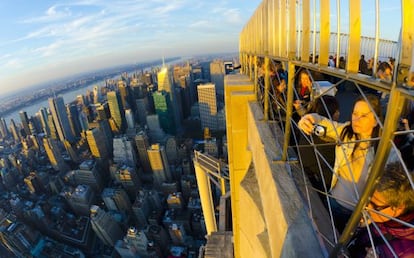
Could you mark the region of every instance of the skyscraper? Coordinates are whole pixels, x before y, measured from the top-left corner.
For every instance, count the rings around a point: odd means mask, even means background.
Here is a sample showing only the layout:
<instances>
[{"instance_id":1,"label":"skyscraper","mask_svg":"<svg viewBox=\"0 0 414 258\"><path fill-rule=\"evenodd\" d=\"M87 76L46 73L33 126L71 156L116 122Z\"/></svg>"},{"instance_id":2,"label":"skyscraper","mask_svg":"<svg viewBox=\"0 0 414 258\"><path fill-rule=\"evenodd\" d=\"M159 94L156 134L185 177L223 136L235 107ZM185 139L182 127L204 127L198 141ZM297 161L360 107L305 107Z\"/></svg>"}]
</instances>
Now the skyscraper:
<instances>
[{"instance_id":1,"label":"skyscraper","mask_svg":"<svg viewBox=\"0 0 414 258\"><path fill-rule=\"evenodd\" d=\"M101 94L98 86L95 86L93 89L93 103L98 104L96 103L100 103L102 96L101 98Z\"/></svg>"},{"instance_id":2,"label":"skyscraper","mask_svg":"<svg viewBox=\"0 0 414 258\"><path fill-rule=\"evenodd\" d=\"M137 192L141 185L141 182L137 172L134 168L124 165L118 168L112 175L114 178L115 183L121 184L128 194L130 198L130 200L135 200ZM138 171L142 171L140 167Z\"/></svg>"},{"instance_id":3,"label":"skyscraper","mask_svg":"<svg viewBox=\"0 0 414 258\"><path fill-rule=\"evenodd\" d=\"M76 105L72 104L68 104L66 105L68 118L70 126L72 133L75 137L80 137L81 127L79 119L79 113Z\"/></svg>"},{"instance_id":4,"label":"skyscraper","mask_svg":"<svg viewBox=\"0 0 414 258\"><path fill-rule=\"evenodd\" d=\"M1 219L0 236L1 241L7 249L17 257L28 257L32 256L31 252L36 246L42 236L38 231L33 229L27 225L23 223L15 221L9 220L13 217L10 216L10 218ZM7 254L4 254L6 258Z\"/></svg>"},{"instance_id":5,"label":"skyscraper","mask_svg":"<svg viewBox=\"0 0 414 258\"><path fill-rule=\"evenodd\" d=\"M83 108L79 113L79 119L78 117L80 124L82 132L83 131L87 131L89 127L89 123L88 114L86 111L86 108Z\"/></svg>"},{"instance_id":6,"label":"skyscraper","mask_svg":"<svg viewBox=\"0 0 414 258\"><path fill-rule=\"evenodd\" d=\"M130 214L132 211L132 204L125 190L121 188L105 188L102 192L102 200L104 201L105 205L108 210L113 210L123 212L127 212L125 213Z\"/></svg>"},{"instance_id":7,"label":"skyscraper","mask_svg":"<svg viewBox=\"0 0 414 258\"><path fill-rule=\"evenodd\" d=\"M9 135L9 131L8 131L6 122L4 118L2 117L0 121L0 131L1 135L3 138L7 138Z\"/></svg>"},{"instance_id":8,"label":"skyscraper","mask_svg":"<svg viewBox=\"0 0 414 258\"><path fill-rule=\"evenodd\" d=\"M40 120L42 125L42 131L46 134L44 135L50 136L50 129L48 123L48 113L46 109L46 108L43 107L39 109Z\"/></svg>"},{"instance_id":9,"label":"skyscraper","mask_svg":"<svg viewBox=\"0 0 414 258\"><path fill-rule=\"evenodd\" d=\"M136 99L137 112L136 113L138 123L142 126L144 126L146 123L146 118L148 111L147 112L148 102L148 97L144 97L146 98Z\"/></svg>"},{"instance_id":10,"label":"skyscraper","mask_svg":"<svg viewBox=\"0 0 414 258\"><path fill-rule=\"evenodd\" d=\"M216 84L216 89L219 96L222 97L224 96L224 81L225 69L224 62L221 60L214 60L214 61L210 63L210 75L211 81L215 86Z\"/></svg>"},{"instance_id":11,"label":"skyscraper","mask_svg":"<svg viewBox=\"0 0 414 258\"><path fill-rule=\"evenodd\" d=\"M146 118L148 129L148 134L151 142L164 142L166 137L166 136L165 132L161 128L158 115L148 115Z\"/></svg>"},{"instance_id":12,"label":"skyscraper","mask_svg":"<svg viewBox=\"0 0 414 258\"><path fill-rule=\"evenodd\" d=\"M26 136L31 134L29 126L29 122L30 122L26 112L24 111L20 111L19 114L25 135Z\"/></svg>"},{"instance_id":13,"label":"skyscraper","mask_svg":"<svg viewBox=\"0 0 414 258\"><path fill-rule=\"evenodd\" d=\"M79 216L88 216L89 212L89 208L96 202L96 196L92 189L92 188L87 185L79 185L75 188L69 187L65 187L62 192L61 194L65 198L75 214Z\"/></svg>"},{"instance_id":14,"label":"skyscraper","mask_svg":"<svg viewBox=\"0 0 414 258\"><path fill-rule=\"evenodd\" d=\"M134 227L129 227L127 234L123 239L118 241L115 247L115 249L119 254L122 258L146 257L161 257L163 254L157 254L155 250L151 250L150 246L151 246L144 232L145 231L139 231Z\"/></svg>"},{"instance_id":15,"label":"skyscraper","mask_svg":"<svg viewBox=\"0 0 414 258\"><path fill-rule=\"evenodd\" d=\"M166 142L165 144L165 148L168 160L170 164L177 164L177 163L179 160L178 154L177 141L175 137L169 137Z\"/></svg>"},{"instance_id":16,"label":"skyscraper","mask_svg":"<svg viewBox=\"0 0 414 258\"><path fill-rule=\"evenodd\" d=\"M50 130L50 137L53 139L58 140L58 136L55 124L53 120L53 116L50 114L49 113L47 117L48 121L47 119L48 126Z\"/></svg>"},{"instance_id":17,"label":"skyscraper","mask_svg":"<svg viewBox=\"0 0 414 258\"><path fill-rule=\"evenodd\" d=\"M118 239L122 239L123 235L123 232L121 227L115 219L107 212L106 212L97 206L93 204L90 209L91 223L93 229L97 235L102 241L106 245L113 247Z\"/></svg>"},{"instance_id":18,"label":"skyscraper","mask_svg":"<svg viewBox=\"0 0 414 258\"><path fill-rule=\"evenodd\" d=\"M105 108L104 104L100 104L96 109L95 112L96 110L96 119L99 120L106 120L108 118Z\"/></svg>"},{"instance_id":19,"label":"skyscraper","mask_svg":"<svg viewBox=\"0 0 414 258\"><path fill-rule=\"evenodd\" d=\"M24 178L24 182L27 187L27 188L31 194L37 193L35 194L40 194L45 192L45 188L44 187L36 172L30 172L30 174L26 177Z\"/></svg>"},{"instance_id":20,"label":"skyscraper","mask_svg":"<svg viewBox=\"0 0 414 258\"><path fill-rule=\"evenodd\" d=\"M125 112L125 114L127 125L129 129L133 129L135 127L135 123L134 114L131 109L126 109Z\"/></svg>"},{"instance_id":21,"label":"skyscraper","mask_svg":"<svg viewBox=\"0 0 414 258\"><path fill-rule=\"evenodd\" d=\"M136 152L133 146L134 143L126 137L117 137L113 139L113 158L114 162L123 164L127 164L135 169L137 161Z\"/></svg>"},{"instance_id":22,"label":"skyscraper","mask_svg":"<svg viewBox=\"0 0 414 258\"><path fill-rule=\"evenodd\" d=\"M203 85L197 85L200 116L202 128L208 128L212 130L217 130L217 112L216 95L215 84L205 84Z\"/></svg>"},{"instance_id":23,"label":"skyscraper","mask_svg":"<svg viewBox=\"0 0 414 258\"><path fill-rule=\"evenodd\" d=\"M167 66L164 65L161 69L157 74L158 86L158 91L164 91L168 93L169 93L169 98L172 105L173 116L175 127L178 131L179 130L181 126L182 117L182 111L179 90L179 88L177 93L173 80L173 77L169 70Z\"/></svg>"},{"instance_id":24,"label":"skyscraper","mask_svg":"<svg viewBox=\"0 0 414 258\"><path fill-rule=\"evenodd\" d=\"M148 137L144 131L140 131L135 137L135 141L138 153L138 156L142 167L144 171L144 173L148 173L152 171L148 156L148 154L147 150L150 146Z\"/></svg>"},{"instance_id":25,"label":"skyscraper","mask_svg":"<svg viewBox=\"0 0 414 258\"><path fill-rule=\"evenodd\" d=\"M86 138L91 152L94 157L99 158L107 158L109 154L107 147L105 143L105 139L103 134L101 130L98 128L94 128L87 131L86 132Z\"/></svg>"},{"instance_id":26,"label":"skyscraper","mask_svg":"<svg viewBox=\"0 0 414 258\"><path fill-rule=\"evenodd\" d=\"M36 113L35 115L30 118L29 128L31 129L32 135L37 135L37 133L42 133L43 131L42 126L41 117L39 113Z\"/></svg>"},{"instance_id":27,"label":"skyscraper","mask_svg":"<svg viewBox=\"0 0 414 258\"><path fill-rule=\"evenodd\" d=\"M55 139L47 138L43 138L43 143L46 153L53 168L57 171L66 171L68 168L65 162L64 161L58 145L58 144Z\"/></svg>"},{"instance_id":28,"label":"skyscraper","mask_svg":"<svg viewBox=\"0 0 414 258\"><path fill-rule=\"evenodd\" d=\"M119 81L118 82L118 88L122 103L122 107L123 105L124 109L129 109L127 108L134 110L133 107L131 92L130 88L125 81L121 80Z\"/></svg>"},{"instance_id":29,"label":"skyscraper","mask_svg":"<svg viewBox=\"0 0 414 258\"><path fill-rule=\"evenodd\" d=\"M147 226L149 224L148 223L147 219L150 213L151 209L149 202L150 202L148 194L148 192L144 191L139 191L139 192L132 207L133 213L138 226L141 229Z\"/></svg>"},{"instance_id":30,"label":"skyscraper","mask_svg":"<svg viewBox=\"0 0 414 258\"><path fill-rule=\"evenodd\" d=\"M121 133L124 131L125 127L125 117L124 110L122 104L121 99L118 93L114 91L112 91L107 93L107 98L110 112L111 116L115 122L117 129L116 133Z\"/></svg>"},{"instance_id":31,"label":"skyscraper","mask_svg":"<svg viewBox=\"0 0 414 258\"><path fill-rule=\"evenodd\" d=\"M163 182L166 182L171 180L171 174L167 158L164 147L159 145L160 144L154 144L152 145L151 145L150 149L147 150L151 167L153 172L154 184L156 187L160 188Z\"/></svg>"},{"instance_id":32,"label":"skyscraper","mask_svg":"<svg viewBox=\"0 0 414 258\"><path fill-rule=\"evenodd\" d=\"M143 126L146 122L146 116L148 112L148 94L147 85L141 82L136 78L133 78L130 83L132 95L132 99L135 103L134 102L135 109L133 110L135 115L135 120Z\"/></svg>"},{"instance_id":33,"label":"skyscraper","mask_svg":"<svg viewBox=\"0 0 414 258\"><path fill-rule=\"evenodd\" d=\"M183 118L187 118L190 114L190 109L193 103L193 101L191 95L194 94L192 84L192 76L191 69L192 69L188 61L187 60L187 64L184 66L180 66L176 65L174 68L174 80L177 85L180 89L181 101L183 114Z\"/></svg>"},{"instance_id":34,"label":"skyscraper","mask_svg":"<svg viewBox=\"0 0 414 258\"><path fill-rule=\"evenodd\" d=\"M103 189L105 183L104 176L98 168L97 163L93 160L86 160L79 165L79 169L73 170L68 172L64 177L65 181L71 185L76 186L81 184L90 186L96 193L100 193Z\"/></svg>"},{"instance_id":35,"label":"skyscraper","mask_svg":"<svg viewBox=\"0 0 414 258\"><path fill-rule=\"evenodd\" d=\"M51 113L53 118L54 124L60 140L63 142L65 141L63 140L67 140L71 143L75 143L75 139L70 127L70 125L68 115L66 112L64 101L62 96L60 96L53 98L49 98L49 105Z\"/></svg>"},{"instance_id":36,"label":"skyscraper","mask_svg":"<svg viewBox=\"0 0 414 258\"><path fill-rule=\"evenodd\" d=\"M161 128L167 133L173 135L176 133L176 127L174 115L174 108L170 98L169 95L171 94L165 91L157 91L159 92L154 92L152 96L154 101L155 110L158 116Z\"/></svg>"},{"instance_id":37,"label":"skyscraper","mask_svg":"<svg viewBox=\"0 0 414 258\"><path fill-rule=\"evenodd\" d=\"M174 223L170 225L168 229L170 237L171 238L173 243L177 245L185 245L186 243L186 232L183 225L182 224L178 224Z\"/></svg>"},{"instance_id":38,"label":"skyscraper","mask_svg":"<svg viewBox=\"0 0 414 258\"><path fill-rule=\"evenodd\" d=\"M18 141L20 139L20 135L16 125L13 119L11 119L10 122L10 130L12 134L15 141Z\"/></svg>"}]
</instances>

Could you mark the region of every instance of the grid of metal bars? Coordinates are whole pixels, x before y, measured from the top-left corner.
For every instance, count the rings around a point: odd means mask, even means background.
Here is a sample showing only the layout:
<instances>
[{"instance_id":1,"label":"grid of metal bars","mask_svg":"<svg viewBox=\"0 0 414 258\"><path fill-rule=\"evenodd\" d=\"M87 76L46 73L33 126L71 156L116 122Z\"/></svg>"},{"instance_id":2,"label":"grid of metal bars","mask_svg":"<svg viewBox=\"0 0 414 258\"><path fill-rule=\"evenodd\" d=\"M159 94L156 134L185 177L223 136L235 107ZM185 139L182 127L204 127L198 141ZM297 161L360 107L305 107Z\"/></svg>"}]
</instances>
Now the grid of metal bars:
<instances>
[{"instance_id":1,"label":"grid of metal bars","mask_svg":"<svg viewBox=\"0 0 414 258\"><path fill-rule=\"evenodd\" d=\"M350 24L347 35L340 31L340 1L336 0L337 32L330 32L330 0L311 0L264 0L254 13L240 34L240 57L243 73L248 74L255 84L256 93L262 105L265 119L271 121L276 121L284 133L284 142L282 160L287 161L291 158L288 149L294 147L300 147L295 134L298 130L296 122L292 117L296 111L292 108L295 97L298 93L295 87L299 70L305 70L310 74L320 73L326 76L334 76L337 80L331 87L336 88L344 82L351 83L357 94L365 96L364 87L382 93L382 97L386 96L386 115L383 121L377 117L382 132L381 137L370 140L378 143L374 161L363 192L359 193L359 200L349 221L341 235L335 234L335 243L328 243L335 248L330 255L335 257L342 252L354 233L362 217L368 220L367 205L374 191L377 181L382 175L389 154L392 149L399 153L393 141L395 135L409 134L414 131L397 131L398 121L405 113L406 104L414 101L414 61L412 49L414 45L414 26L409 23L414 14L414 0L401 0L401 14L402 20L400 38L398 42L379 39L379 2L375 1L375 37L365 37L361 35L361 1L349 1L349 17L346 23ZM371 76L359 74L359 60L361 55L373 57L374 63L372 70L376 71L377 62L393 57L395 61L392 80L384 81L377 78L375 72ZM276 97L273 71L275 66L281 66L287 73L287 89L283 97L285 103L280 103L280 99ZM328 67L329 55L337 57L336 67ZM324 191L318 191L325 196L329 196L329 182L324 182ZM342 55L346 61L345 67L339 67L339 59ZM326 162L321 153L317 153L321 162ZM401 155L397 155L397 159L404 165ZM411 172L403 165L407 174ZM333 239L323 235L322 239ZM331 213L330 205L327 211ZM315 82L311 75L311 81ZM414 189L414 184L410 182Z\"/></svg>"}]
</instances>

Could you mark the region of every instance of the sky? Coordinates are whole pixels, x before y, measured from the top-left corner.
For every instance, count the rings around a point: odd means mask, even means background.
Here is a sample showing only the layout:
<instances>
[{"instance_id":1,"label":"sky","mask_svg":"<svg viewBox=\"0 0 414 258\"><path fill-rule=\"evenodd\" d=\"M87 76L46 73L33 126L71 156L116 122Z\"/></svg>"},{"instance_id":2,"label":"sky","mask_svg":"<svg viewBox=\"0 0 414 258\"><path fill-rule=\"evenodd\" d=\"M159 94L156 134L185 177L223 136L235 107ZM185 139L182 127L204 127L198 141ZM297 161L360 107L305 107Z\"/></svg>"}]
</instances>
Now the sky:
<instances>
[{"instance_id":1,"label":"sky","mask_svg":"<svg viewBox=\"0 0 414 258\"><path fill-rule=\"evenodd\" d=\"M176 56L189 56L203 54L237 52L240 32L262 0L202 0L198 1L182 0L82 0L60 1L43 0L39 1L13 0L1 0L0 5L0 97L15 91L44 82L91 70ZM385 28L383 37L396 40L397 32L394 22L399 25L399 1L380 0L381 15L387 19L381 19L381 26ZM375 1L363 0L362 5L362 30L373 36L373 29ZM347 16L347 1L341 0L341 16ZM335 28L335 17L332 17L331 27ZM335 6L331 3L331 9L335 10ZM346 27L347 23L340 26Z\"/></svg>"},{"instance_id":2,"label":"sky","mask_svg":"<svg viewBox=\"0 0 414 258\"><path fill-rule=\"evenodd\" d=\"M86 0L52 1L1 0L0 8L0 96L16 90L42 82L82 72L124 64L130 64L176 56L187 56L214 53L238 52L239 33L261 1L257 0L210 0L206 1L172 0L168 1L162 0Z\"/></svg>"}]
</instances>

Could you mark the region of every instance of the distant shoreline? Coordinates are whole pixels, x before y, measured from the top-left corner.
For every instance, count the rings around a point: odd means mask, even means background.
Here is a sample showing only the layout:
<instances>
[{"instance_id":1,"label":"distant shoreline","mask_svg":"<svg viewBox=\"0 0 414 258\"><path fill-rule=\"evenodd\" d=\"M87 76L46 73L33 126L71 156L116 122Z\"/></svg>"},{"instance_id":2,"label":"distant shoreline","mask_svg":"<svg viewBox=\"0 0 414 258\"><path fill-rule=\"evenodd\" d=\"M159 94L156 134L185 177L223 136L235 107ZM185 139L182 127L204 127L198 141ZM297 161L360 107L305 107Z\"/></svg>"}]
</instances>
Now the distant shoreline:
<instances>
[{"instance_id":1,"label":"distant shoreline","mask_svg":"<svg viewBox=\"0 0 414 258\"><path fill-rule=\"evenodd\" d=\"M61 82L61 84L57 87L50 86L49 88L41 88L34 91L31 95L19 96L15 97L7 107L1 107L2 109L7 108L8 109L0 111L0 117L4 117L9 115L23 108L43 101L51 97L71 91L78 89L84 88L91 84L95 83L99 81L104 81L111 78L124 72L129 71L136 69L137 70L161 64L161 60L158 61L148 62L137 64L127 65L120 67L118 66L111 69L100 70L101 75L96 75L97 71L92 72L88 75L84 75L83 79L78 78L74 80L68 82L67 78L65 83ZM182 57L166 58L166 62L176 61Z\"/></svg>"}]
</instances>

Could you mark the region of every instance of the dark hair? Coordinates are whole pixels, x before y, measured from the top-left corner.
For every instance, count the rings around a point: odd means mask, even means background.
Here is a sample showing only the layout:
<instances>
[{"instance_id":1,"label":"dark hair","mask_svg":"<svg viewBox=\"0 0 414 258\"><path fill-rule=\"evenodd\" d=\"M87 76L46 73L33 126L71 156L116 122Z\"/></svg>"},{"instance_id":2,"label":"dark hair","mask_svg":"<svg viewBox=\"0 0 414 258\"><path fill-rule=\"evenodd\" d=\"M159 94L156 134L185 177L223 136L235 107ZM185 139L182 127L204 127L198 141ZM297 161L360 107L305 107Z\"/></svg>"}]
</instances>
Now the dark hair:
<instances>
[{"instance_id":1,"label":"dark hair","mask_svg":"<svg viewBox=\"0 0 414 258\"><path fill-rule=\"evenodd\" d=\"M301 78L302 74L306 74L309 78L309 79L312 83L313 81L312 77L309 71L305 69L300 69L298 73L296 74L295 81L295 86L297 90L300 90L302 87L301 82Z\"/></svg>"},{"instance_id":2,"label":"dark hair","mask_svg":"<svg viewBox=\"0 0 414 258\"><path fill-rule=\"evenodd\" d=\"M279 68L274 74L271 79L272 84L274 88L275 88L280 85L283 80L287 83L287 72L285 71L281 68Z\"/></svg>"},{"instance_id":3,"label":"dark hair","mask_svg":"<svg viewBox=\"0 0 414 258\"><path fill-rule=\"evenodd\" d=\"M334 96L327 95L323 95L315 100L309 112L312 113L317 113L322 116L329 118L332 118L335 112L339 110L339 104L337 100Z\"/></svg>"},{"instance_id":4,"label":"dark hair","mask_svg":"<svg viewBox=\"0 0 414 258\"><path fill-rule=\"evenodd\" d=\"M407 174L402 165L399 161L387 164L383 175L380 179L376 188L376 190L382 194L387 202L388 205L398 208L405 207L405 211L409 211L414 209L414 190L409 180L409 175L412 179L412 174Z\"/></svg>"},{"instance_id":5,"label":"dark hair","mask_svg":"<svg viewBox=\"0 0 414 258\"><path fill-rule=\"evenodd\" d=\"M381 62L378 67L377 70L378 71L386 72L384 71L387 69L393 70L392 69L391 65L387 62Z\"/></svg>"},{"instance_id":6,"label":"dark hair","mask_svg":"<svg viewBox=\"0 0 414 258\"><path fill-rule=\"evenodd\" d=\"M353 107L358 102L363 101L368 103L371 109L376 115L381 122L382 120L382 112L381 105L380 101L378 97L372 94L367 94L366 96L362 95L358 97L355 101ZM342 141L346 138L352 138L354 135L358 141L359 140L359 136L353 131L352 124L352 116L350 120L351 122L349 125L345 126L340 135L340 140ZM376 126L374 128L371 135L371 138L375 138L379 136L380 130L380 123L378 122ZM379 141L375 141L374 144L375 150ZM357 142L354 148L358 147L359 146L359 142Z\"/></svg>"}]
</instances>

